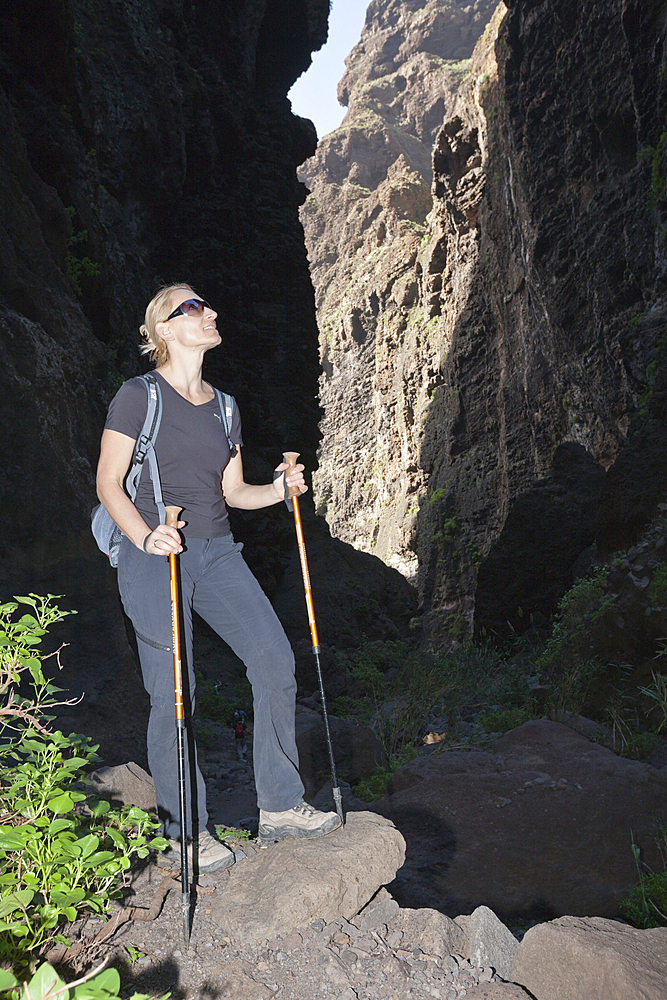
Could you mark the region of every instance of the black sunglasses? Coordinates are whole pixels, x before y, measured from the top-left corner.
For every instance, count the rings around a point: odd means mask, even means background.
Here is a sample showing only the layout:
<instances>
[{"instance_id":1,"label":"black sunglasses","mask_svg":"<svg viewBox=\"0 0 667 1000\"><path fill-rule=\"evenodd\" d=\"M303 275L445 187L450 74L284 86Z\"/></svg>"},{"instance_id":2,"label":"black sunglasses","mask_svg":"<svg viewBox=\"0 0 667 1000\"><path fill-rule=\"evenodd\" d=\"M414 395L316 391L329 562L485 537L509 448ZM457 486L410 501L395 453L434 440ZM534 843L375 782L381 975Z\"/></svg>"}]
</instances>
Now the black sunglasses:
<instances>
[{"instance_id":1,"label":"black sunglasses","mask_svg":"<svg viewBox=\"0 0 667 1000\"><path fill-rule=\"evenodd\" d=\"M201 316L206 308L213 309L205 300L195 299L186 299L168 316L164 322L168 321L179 315L192 316Z\"/></svg>"}]
</instances>

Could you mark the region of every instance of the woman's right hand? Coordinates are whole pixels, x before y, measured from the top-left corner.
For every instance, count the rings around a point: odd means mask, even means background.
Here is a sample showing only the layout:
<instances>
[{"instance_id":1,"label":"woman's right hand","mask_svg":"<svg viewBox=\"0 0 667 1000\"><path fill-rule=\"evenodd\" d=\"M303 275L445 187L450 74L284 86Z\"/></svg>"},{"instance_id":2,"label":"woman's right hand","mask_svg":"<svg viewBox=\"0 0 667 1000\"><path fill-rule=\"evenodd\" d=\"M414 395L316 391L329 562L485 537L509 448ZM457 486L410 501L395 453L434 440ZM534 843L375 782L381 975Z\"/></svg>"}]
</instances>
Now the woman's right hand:
<instances>
[{"instance_id":1,"label":"woman's right hand","mask_svg":"<svg viewBox=\"0 0 667 1000\"><path fill-rule=\"evenodd\" d=\"M158 527L146 535L142 544L143 551L150 555L167 556L172 553L177 554L182 552L183 548L180 535L178 529L161 523ZM184 521L178 521L178 528L184 527L186 522Z\"/></svg>"}]
</instances>

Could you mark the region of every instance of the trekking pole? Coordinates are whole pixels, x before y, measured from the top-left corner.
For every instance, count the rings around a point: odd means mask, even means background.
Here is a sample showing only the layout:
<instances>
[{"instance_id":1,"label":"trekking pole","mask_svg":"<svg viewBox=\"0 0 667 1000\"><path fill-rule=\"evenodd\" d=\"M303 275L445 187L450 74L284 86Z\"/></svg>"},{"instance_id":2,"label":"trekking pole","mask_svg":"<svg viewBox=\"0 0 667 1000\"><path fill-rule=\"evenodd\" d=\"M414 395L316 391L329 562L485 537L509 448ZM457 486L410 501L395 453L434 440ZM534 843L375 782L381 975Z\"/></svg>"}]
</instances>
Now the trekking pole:
<instances>
[{"instance_id":1,"label":"trekking pole","mask_svg":"<svg viewBox=\"0 0 667 1000\"><path fill-rule=\"evenodd\" d=\"M287 488L287 495L292 504L305 593L305 597L312 642L312 650L315 657L328 750L330 760L332 780L332 788L336 809L342 823L344 823L341 790L338 782L332 744L321 668L319 655L320 651L312 598L311 586L298 502L299 492L297 487ZM283 456L285 462L288 466L285 476L295 465L300 453L286 452Z\"/></svg>"},{"instance_id":2,"label":"trekking pole","mask_svg":"<svg viewBox=\"0 0 667 1000\"><path fill-rule=\"evenodd\" d=\"M177 556L170 552L169 558L172 625L176 730L177 736L177 748L179 795L179 810L181 854L182 906L183 932L186 949L189 943L190 908L187 851L187 823L185 745L186 731L183 698L183 689L181 659L178 593ZM166 506L166 524L176 528L178 524L178 516L182 508L175 506Z\"/></svg>"}]
</instances>

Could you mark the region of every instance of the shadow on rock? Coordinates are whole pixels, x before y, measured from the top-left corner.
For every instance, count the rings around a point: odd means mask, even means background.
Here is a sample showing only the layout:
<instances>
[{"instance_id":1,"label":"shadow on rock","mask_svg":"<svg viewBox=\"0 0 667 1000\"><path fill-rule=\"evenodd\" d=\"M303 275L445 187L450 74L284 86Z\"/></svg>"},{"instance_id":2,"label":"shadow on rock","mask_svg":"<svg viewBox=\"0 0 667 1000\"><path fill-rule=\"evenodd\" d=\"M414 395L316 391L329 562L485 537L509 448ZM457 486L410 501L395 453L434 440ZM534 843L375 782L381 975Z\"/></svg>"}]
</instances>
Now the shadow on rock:
<instances>
[{"instance_id":1,"label":"shadow on rock","mask_svg":"<svg viewBox=\"0 0 667 1000\"><path fill-rule=\"evenodd\" d=\"M466 912L465 903L454 900L446 887L446 877L457 849L457 840L453 829L445 820L430 809L414 805L407 807L393 806L393 796L387 796L379 806L371 808L391 819L406 841L406 860L388 889L401 907L420 908L427 907L451 914Z\"/></svg>"}]
</instances>

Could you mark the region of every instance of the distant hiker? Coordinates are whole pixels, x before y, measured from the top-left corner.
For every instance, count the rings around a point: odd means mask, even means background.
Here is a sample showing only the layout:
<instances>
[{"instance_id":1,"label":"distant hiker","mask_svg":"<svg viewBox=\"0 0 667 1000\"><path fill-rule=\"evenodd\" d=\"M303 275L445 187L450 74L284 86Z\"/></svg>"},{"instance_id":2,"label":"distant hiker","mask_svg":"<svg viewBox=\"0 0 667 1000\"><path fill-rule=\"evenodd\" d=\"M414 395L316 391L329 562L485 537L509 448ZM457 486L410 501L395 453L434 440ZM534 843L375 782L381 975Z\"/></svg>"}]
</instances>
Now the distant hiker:
<instances>
[{"instance_id":1,"label":"distant hiker","mask_svg":"<svg viewBox=\"0 0 667 1000\"><path fill-rule=\"evenodd\" d=\"M192 609L202 616L244 662L254 696L253 755L258 804L260 839L269 842L289 837L320 837L340 826L337 814L317 811L303 801L304 789L299 773L295 734L295 681L293 652L271 605L245 563L230 531L226 504L249 511L280 503L284 498L284 474L264 486L246 484L241 456L241 422L236 402L201 379L204 354L221 343L214 310L185 283L161 288L146 308L142 350L155 364L148 391L159 395L159 428L154 439L143 430L147 414L147 381L140 377L124 382L111 403L102 439L97 481L99 499L123 534L118 555L118 581L123 604L136 632L144 685L150 696L151 707L148 728L148 757L160 816L176 862L180 837L169 580L168 553L179 553L186 697L189 709L195 690L192 650ZM193 839L200 873L232 865L235 856L206 830L208 817L204 782L195 758L196 792L186 791L195 822ZM140 437L148 452L153 450L157 461L143 463L134 504L123 487ZM178 529L164 524L162 504L183 506ZM296 465L286 482L304 494L303 465ZM151 480L150 465L159 469L158 484ZM282 474L288 466L282 462L275 471Z\"/></svg>"},{"instance_id":2,"label":"distant hiker","mask_svg":"<svg viewBox=\"0 0 667 1000\"><path fill-rule=\"evenodd\" d=\"M235 739L237 757L242 761L246 760L245 754L246 748L246 723L245 725L246 713L242 710L235 710L232 722Z\"/></svg>"}]
</instances>

